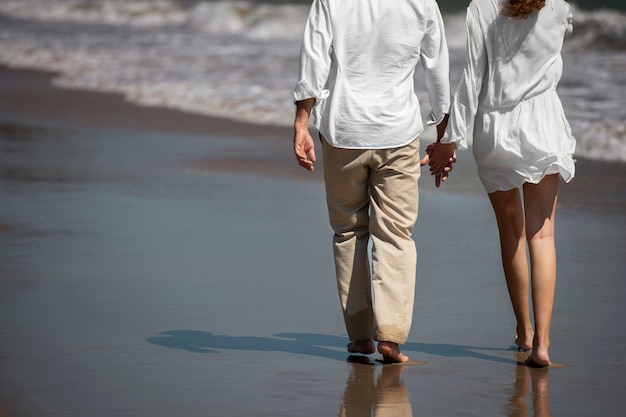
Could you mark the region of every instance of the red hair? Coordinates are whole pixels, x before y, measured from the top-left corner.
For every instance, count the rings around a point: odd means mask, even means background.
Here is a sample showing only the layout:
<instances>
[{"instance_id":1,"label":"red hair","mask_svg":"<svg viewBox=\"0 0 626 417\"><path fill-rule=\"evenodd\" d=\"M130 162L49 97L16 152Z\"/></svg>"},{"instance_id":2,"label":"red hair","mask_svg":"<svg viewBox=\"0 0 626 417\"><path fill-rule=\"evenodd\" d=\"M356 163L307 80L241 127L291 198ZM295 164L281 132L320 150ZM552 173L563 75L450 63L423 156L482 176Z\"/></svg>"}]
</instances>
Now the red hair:
<instances>
[{"instance_id":1,"label":"red hair","mask_svg":"<svg viewBox=\"0 0 626 417\"><path fill-rule=\"evenodd\" d=\"M545 0L507 0L503 8L502 14L506 16L515 18L520 19L526 19L530 14L543 8L545 4Z\"/></svg>"}]
</instances>

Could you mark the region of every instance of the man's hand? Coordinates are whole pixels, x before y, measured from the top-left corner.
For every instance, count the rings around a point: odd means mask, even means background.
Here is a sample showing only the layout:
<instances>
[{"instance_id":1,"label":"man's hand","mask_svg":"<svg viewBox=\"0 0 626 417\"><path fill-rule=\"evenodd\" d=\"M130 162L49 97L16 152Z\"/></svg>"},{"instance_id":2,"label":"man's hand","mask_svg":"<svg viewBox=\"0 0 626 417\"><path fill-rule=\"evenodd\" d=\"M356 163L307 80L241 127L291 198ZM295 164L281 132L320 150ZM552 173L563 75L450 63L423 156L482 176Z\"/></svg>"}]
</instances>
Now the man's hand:
<instances>
[{"instance_id":1,"label":"man's hand","mask_svg":"<svg viewBox=\"0 0 626 417\"><path fill-rule=\"evenodd\" d=\"M314 142L310 134L308 127L309 117L316 100L314 97L296 102L296 114L294 124L294 138L293 142L294 152L299 165L304 168L310 171L314 171L314 164L316 161L314 146Z\"/></svg>"},{"instance_id":2,"label":"man's hand","mask_svg":"<svg viewBox=\"0 0 626 417\"><path fill-rule=\"evenodd\" d=\"M314 142L307 127L305 128L298 128L294 127L294 151L299 165L304 168L310 171L314 171L314 164L316 161L314 146Z\"/></svg>"}]
</instances>

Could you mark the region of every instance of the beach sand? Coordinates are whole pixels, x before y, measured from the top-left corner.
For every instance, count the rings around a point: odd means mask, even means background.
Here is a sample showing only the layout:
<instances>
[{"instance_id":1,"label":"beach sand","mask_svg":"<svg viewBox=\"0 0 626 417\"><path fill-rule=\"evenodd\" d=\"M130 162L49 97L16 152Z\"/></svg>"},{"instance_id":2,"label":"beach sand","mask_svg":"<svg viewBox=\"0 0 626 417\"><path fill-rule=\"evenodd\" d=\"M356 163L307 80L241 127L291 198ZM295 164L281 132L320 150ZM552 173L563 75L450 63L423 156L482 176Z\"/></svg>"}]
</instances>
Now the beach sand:
<instances>
[{"instance_id":1,"label":"beach sand","mask_svg":"<svg viewBox=\"0 0 626 417\"><path fill-rule=\"evenodd\" d=\"M372 354L367 362L349 357L335 286L321 169L309 174L297 166L291 153L291 129L249 124L127 104L120 96L51 88L49 74L0 69L0 396L0 414L14 417L79 416L424 416L621 416L626 405L624 302L626 165L579 160L577 177L562 189L557 220L559 278L553 322L551 357L560 367L535 371L515 364L521 355L512 349L514 321L500 267L497 231L489 203L477 180L469 151L462 154L449 183L436 191L427 173L421 180L420 213L415 232L419 255L416 300L412 332L403 352L420 363L412 366L381 365Z\"/></svg>"}]
</instances>

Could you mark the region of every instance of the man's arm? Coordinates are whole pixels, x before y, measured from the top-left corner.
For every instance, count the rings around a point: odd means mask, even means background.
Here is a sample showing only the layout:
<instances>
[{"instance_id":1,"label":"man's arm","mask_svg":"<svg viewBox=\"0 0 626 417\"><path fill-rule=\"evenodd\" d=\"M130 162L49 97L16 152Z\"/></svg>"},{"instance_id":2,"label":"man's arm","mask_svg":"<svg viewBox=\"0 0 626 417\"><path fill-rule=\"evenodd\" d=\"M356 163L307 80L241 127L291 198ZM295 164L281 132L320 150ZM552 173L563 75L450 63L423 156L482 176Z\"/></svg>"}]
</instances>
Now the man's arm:
<instances>
[{"instance_id":1,"label":"man's arm","mask_svg":"<svg viewBox=\"0 0 626 417\"><path fill-rule=\"evenodd\" d=\"M437 5L434 1L428 12L426 26L426 31L422 43L422 48L420 54L420 60L424 70L425 81L425 85L428 92L432 111L429 117L428 124L441 126L445 129L446 124L443 124L443 119L449 111L450 103L449 62L449 54L445 34L445 30L442 17Z\"/></svg>"},{"instance_id":2,"label":"man's arm","mask_svg":"<svg viewBox=\"0 0 626 417\"><path fill-rule=\"evenodd\" d=\"M314 142L310 134L308 127L311 110L315 104L316 100L315 98L309 98L300 101L296 101L296 112L294 124L294 152L299 165L304 168L310 171L314 171L314 164L316 161L314 146Z\"/></svg>"},{"instance_id":3,"label":"man's arm","mask_svg":"<svg viewBox=\"0 0 626 417\"><path fill-rule=\"evenodd\" d=\"M299 62L299 76L294 91L294 101L296 105L296 112L294 124L294 151L299 165L308 170L313 172L316 160L313 140L308 129L310 114L317 100L322 100L329 96L329 91L325 89L331 65L332 25L327 0L313 0L307 21L304 29Z\"/></svg>"}]
</instances>

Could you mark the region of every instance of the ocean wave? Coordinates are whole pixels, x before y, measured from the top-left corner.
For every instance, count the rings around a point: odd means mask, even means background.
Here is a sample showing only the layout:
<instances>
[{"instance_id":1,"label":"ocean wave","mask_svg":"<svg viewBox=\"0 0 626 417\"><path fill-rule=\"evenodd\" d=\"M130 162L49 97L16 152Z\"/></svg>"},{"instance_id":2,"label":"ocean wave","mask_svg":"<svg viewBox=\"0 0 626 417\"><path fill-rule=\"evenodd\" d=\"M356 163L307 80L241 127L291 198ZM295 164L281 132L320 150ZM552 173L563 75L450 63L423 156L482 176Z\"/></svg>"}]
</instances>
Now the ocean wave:
<instances>
[{"instance_id":1,"label":"ocean wave","mask_svg":"<svg viewBox=\"0 0 626 417\"><path fill-rule=\"evenodd\" d=\"M572 37L566 44L568 49L599 49L618 50L622 51L626 50L626 13L612 10L583 11L572 6L574 17L574 31Z\"/></svg>"},{"instance_id":2,"label":"ocean wave","mask_svg":"<svg viewBox=\"0 0 626 417\"><path fill-rule=\"evenodd\" d=\"M0 14L15 19L140 27L145 26L165 26L186 25L206 32L218 34L233 34L270 39L298 37L301 31L309 9L309 4L278 3L274 4L243 1L199 1L188 3L182 3L175 0L5 0L0 3ZM584 11L572 6L574 17L574 34L567 48L578 49L596 48L626 50L626 13L606 9L591 11ZM465 44L464 12L444 14L449 43L452 48L461 47Z\"/></svg>"},{"instance_id":3,"label":"ocean wave","mask_svg":"<svg viewBox=\"0 0 626 417\"><path fill-rule=\"evenodd\" d=\"M308 13L308 6L290 4L274 5L265 4L257 5L246 2L202 2L194 6L189 13L189 24L198 29L211 33L234 34L243 34L257 38L277 38L298 36L301 32Z\"/></svg>"},{"instance_id":4,"label":"ocean wave","mask_svg":"<svg viewBox=\"0 0 626 417\"><path fill-rule=\"evenodd\" d=\"M56 22L66 22L92 24L123 25L136 26L163 26L184 24L188 19L188 13L175 2L167 0L109 0L99 1L77 0L5 0L0 3L0 14L15 19Z\"/></svg>"},{"instance_id":5,"label":"ocean wave","mask_svg":"<svg viewBox=\"0 0 626 417\"><path fill-rule=\"evenodd\" d=\"M88 24L99 24L119 26L144 27L187 25L209 33L242 34L260 38L280 38L300 33L308 13L309 6L300 4L254 4L246 1L196 2L187 7L174 0L5 0L0 3L0 13L8 18L45 22L66 22Z\"/></svg>"},{"instance_id":6,"label":"ocean wave","mask_svg":"<svg viewBox=\"0 0 626 417\"><path fill-rule=\"evenodd\" d=\"M289 126L293 116L292 90L296 80L300 39L309 4L264 3L186 0L0 0L0 65L57 72L53 84L60 87L120 93L129 101L140 105L169 107L191 112L265 124ZM575 35L566 44L564 55L565 71L559 89L578 144L577 157L626 162L626 129L623 116L626 93L626 14L612 11L583 11L575 9ZM455 85L464 64L466 35L464 12L444 13L444 20L450 53L451 80ZM418 73L416 80L416 91L424 111L429 110L428 96Z\"/></svg>"},{"instance_id":7,"label":"ocean wave","mask_svg":"<svg viewBox=\"0 0 626 417\"><path fill-rule=\"evenodd\" d=\"M605 161L613 161L626 162L626 125L622 124L616 124L608 125L601 123L594 123L580 129L576 136L576 155L580 157L584 157L589 159Z\"/></svg>"}]
</instances>

